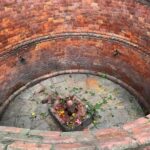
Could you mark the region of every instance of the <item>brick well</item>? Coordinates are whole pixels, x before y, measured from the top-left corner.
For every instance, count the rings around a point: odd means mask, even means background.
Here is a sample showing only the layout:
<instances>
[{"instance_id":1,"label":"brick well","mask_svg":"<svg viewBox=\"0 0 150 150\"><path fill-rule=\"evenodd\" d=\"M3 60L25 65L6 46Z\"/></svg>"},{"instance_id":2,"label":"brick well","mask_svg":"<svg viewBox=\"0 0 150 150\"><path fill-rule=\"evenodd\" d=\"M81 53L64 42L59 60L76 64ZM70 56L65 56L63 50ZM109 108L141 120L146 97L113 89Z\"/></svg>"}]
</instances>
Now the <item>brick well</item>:
<instances>
[{"instance_id":1,"label":"brick well","mask_svg":"<svg viewBox=\"0 0 150 150\"><path fill-rule=\"evenodd\" d=\"M150 150L150 118L148 114L150 114L150 4L149 0L59 0L0 0L0 113L2 113L5 109L18 89L31 86L34 84L48 74L55 75L56 72L64 72L69 69L71 72L79 70L81 71L88 70L92 72L100 72L105 73L117 79L117 83L123 82L126 86L137 98L145 113L145 117L136 120L128 123L119 128L112 128L94 131L73 132L66 135L60 132L42 131L33 131L28 129L0 126L0 149L9 150L15 149L28 150L34 150L38 149L45 150L51 149L62 150L66 149L71 150L95 150L99 149L106 150L120 150L129 149ZM82 135L87 134L87 140L78 139L78 136Z\"/></svg>"}]
</instances>

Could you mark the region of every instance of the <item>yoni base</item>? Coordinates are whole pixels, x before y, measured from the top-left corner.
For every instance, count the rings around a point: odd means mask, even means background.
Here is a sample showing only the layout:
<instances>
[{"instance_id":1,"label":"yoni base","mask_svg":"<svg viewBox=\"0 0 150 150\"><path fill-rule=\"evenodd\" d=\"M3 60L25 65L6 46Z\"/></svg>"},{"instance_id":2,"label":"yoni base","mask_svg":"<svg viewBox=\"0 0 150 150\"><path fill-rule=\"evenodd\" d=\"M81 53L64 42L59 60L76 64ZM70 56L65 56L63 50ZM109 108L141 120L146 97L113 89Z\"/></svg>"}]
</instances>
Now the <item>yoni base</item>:
<instances>
[{"instance_id":1,"label":"yoni base","mask_svg":"<svg viewBox=\"0 0 150 150\"><path fill-rule=\"evenodd\" d=\"M53 108L49 108L49 112L50 114L54 119L58 125L59 125L62 130L63 131L67 132L72 131L81 131L82 130L92 123L92 118L88 117L83 120L80 125L79 125L74 126L76 127L70 128L66 125L62 123L58 115L56 113L55 115L55 110Z\"/></svg>"}]
</instances>

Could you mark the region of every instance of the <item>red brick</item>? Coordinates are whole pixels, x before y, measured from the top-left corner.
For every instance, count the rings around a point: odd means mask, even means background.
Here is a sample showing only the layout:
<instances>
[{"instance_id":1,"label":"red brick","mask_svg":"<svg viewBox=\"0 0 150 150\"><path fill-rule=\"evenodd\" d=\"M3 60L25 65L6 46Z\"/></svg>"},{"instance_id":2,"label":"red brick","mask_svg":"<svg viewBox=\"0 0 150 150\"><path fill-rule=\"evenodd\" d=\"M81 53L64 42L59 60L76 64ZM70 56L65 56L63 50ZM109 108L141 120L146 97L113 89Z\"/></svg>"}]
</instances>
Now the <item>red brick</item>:
<instances>
[{"instance_id":1,"label":"red brick","mask_svg":"<svg viewBox=\"0 0 150 150\"><path fill-rule=\"evenodd\" d=\"M64 137L60 135L60 132L46 131L40 131L34 130L29 133L30 135L41 136L43 137L42 142L45 143L54 143L52 144L59 143L72 143L76 142L76 139L74 137L66 136Z\"/></svg>"},{"instance_id":2,"label":"red brick","mask_svg":"<svg viewBox=\"0 0 150 150\"><path fill-rule=\"evenodd\" d=\"M137 140L138 143L142 145L146 144L150 144L150 122L149 122L147 123L146 123L140 126L138 126L132 129L131 129L130 133L131 131L133 138Z\"/></svg>"},{"instance_id":3,"label":"red brick","mask_svg":"<svg viewBox=\"0 0 150 150\"><path fill-rule=\"evenodd\" d=\"M123 126L124 129L129 131L129 130L141 125L141 126L149 121L147 120L149 119L144 118L140 118L136 120L128 123Z\"/></svg>"},{"instance_id":4,"label":"red brick","mask_svg":"<svg viewBox=\"0 0 150 150\"><path fill-rule=\"evenodd\" d=\"M72 132L74 133L70 132L69 133L67 132L68 133L64 132L61 134L63 138L64 137L71 137L76 139L77 141L82 142L88 142L95 141L95 137L92 135L90 131L86 130L85 130L81 132L80 131Z\"/></svg>"},{"instance_id":5,"label":"red brick","mask_svg":"<svg viewBox=\"0 0 150 150\"><path fill-rule=\"evenodd\" d=\"M66 0L48 2L45 0L28 1L2 0L0 6L0 55L8 48L12 51L12 47L22 41L30 40L42 36L64 32L88 32L102 33L103 38L101 38L102 44L99 45L99 39L93 38L90 36L91 39L77 39L73 36L68 40L57 39L52 43L47 46L47 44L42 45L44 42L36 50L36 55L34 46L28 46L28 52L22 49L18 50L22 55L31 57L33 59L28 59L28 66L32 66L32 68L23 67L18 65L17 58L13 52L6 54L10 55L6 59L2 57L2 61L0 61L0 94L0 104L9 97L8 93L13 93L15 85L21 85L17 88L23 86L18 83L25 84L30 81L49 72L55 71L53 66L47 69L43 65L43 61L47 62L47 64L58 62L61 69L83 69L106 72L131 85L135 90L141 94L144 98L141 102L149 109L150 103L149 99L150 93L147 91L150 87L150 80L149 56L150 52L149 23L149 18L150 10L148 5L140 3L143 1L125 0L127 1L115 0L108 1L102 0L96 1L92 0L72 1ZM101 130L96 133L96 135L100 148L117 148L121 146L132 146L136 145L135 141L131 139L127 133L129 130L138 143L142 144L149 143L150 136L149 133L150 129L149 126L148 119L142 118L122 126L127 132L124 131L119 129L111 129ZM61 137L58 132L53 135L49 132L47 133L32 133L44 137L43 142L48 143L72 143L76 142L76 139L71 137ZM20 133L23 129L0 127L0 132ZM115 48L121 49L122 55L116 58L112 58L112 53ZM30 143L29 147L34 148L38 145ZM26 143L22 144L18 144L18 146L25 146ZM80 145L71 145L77 148ZM9 64L17 64L17 67L11 65ZM124 39L128 40L125 43L120 41L124 41ZM57 145L61 146L65 148L65 145ZM64 19L65 15L69 16ZM118 41L114 39L118 37ZM13 143L9 148L13 147ZM72 50L72 53L67 52ZM52 61L52 56L55 61Z\"/></svg>"},{"instance_id":6,"label":"red brick","mask_svg":"<svg viewBox=\"0 0 150 150\"><path fill-rule=\"evenodd\" d=\"M0 126L0 131L3 132L7 132L16 133L20 133L23 129L22 128L10 127Z\"/></svg>"},{"instance_id":7,"label":"red brick","mask_svg":"<svg viewBox=\"0 0 150 150\"><path fill-rule=\"evenodd\" d=\"M102 0L96 1L91 0L73 1L66 0L56 1L49 2L45 0L29 1L15 1L11 2L7 0L1 1L0 18L0 39L4 40L0 42L0 53L11 50L13 46L23 41L30 40L47 35L54 34L75 32L84 33L82 32L102 34L103 43L99 48L97 53L92 53L93 49L89 43L90 39L77 40L78 43L74 42L75 36L71 38L71 42L67 42L57 47L60 51L55 53L61 68L72 69L70 68L77 69L86 69L98 71L103 71L109 73L113 76L119 77L119 79L133 86L133 88L143 96L145 100L143 103L149 108L149 99L150 95L148 91L150 83L149 76L150 76L149 61L149 45L150 41L149 34L149 18L150 10L148 5L143 5L141 2L132 0L120 1L114 0L106 1ZM45 49L44 54L39 50L38 56L40 57L32 61L38 65L40 71L40 63L41 65L44 59L47 64L53 59L50 59L56 49L56 46L51 45ZM116 59L112 58L112 52L113 48L120 48L122 52L122 56ZM13 92L14 87L8 86L13 88L9 89L3 86L5 91L0 90L3 96L4 97L0 97L0 101L5 100L8 95L4 94ZM66 57L68 49L66 48L70 43L70 47L76 46L76 48L71 56ZM51 67L49 70L41 69L41 72L37 72L33 70L34 74L42 76L44 73L51 72ZM11 70L6 69L6 72L13 72L13 69L18 71L21 70L24 75L28 73L18 67L19 68L8 68ZM93 42L92 46L95 47L100 39L91 37L89 38L95 40L95 45ZM28 47L28 56L31 56L31 51L35 52L33 47ZM88 52L83 60L83 49ZM35 67L29 60L27 65ZM24 55L26 54L22 49L18 50ZM22 79L20 82L26 84L27 81ZM11 82L18 80L10 77ZM62 39L57 40L53 43L58 44L58 41L62 41ZM0 73L7 77L6 73L0 71ZM46 54L47 60L41 56ZM32 74L28 79L33 79ZM75 57L73 61L71 61L71 57ZM129 47L130 43L135 46ZM9 83L15 85L19 83ZM70 61L75 64L70 64ZM93 58L90 58L91 54ZM15 73L14 76L18 76ZM19 76L21 73L18 72ZM9 57L8 60L12 58ZM54 56L56 60L55 54Z\"/></svg>"},{"instance_id":8,"label":"red brick","mask_svg":"<svg viewBox=\"0 0 150 150\"><path fill-rule=\"evenodd\" d=\"M91 145L86 144L75 143L71 144L59 144L55 146L55 150L95 150L95 146L93 146L90 144Z\"/></svg>"},{"instance_id":9,"label":"red brick","mask_svg":"<svg viewBox=\"0 0 150 150\"><path fill-rule=\"evenodd\" d=\"M115 149L119 149L123 148L121 149L133 148L137 147L137 145L136 141L130 138L127 132L124 131L120 129L114 128L110 128L112 129L108 129L100 130L95 133L96 137L97 138L99 142L98 143L100 149L105 149L110 150Z\"/></svg>"},{"instance_id":10,"label":"red brick","mask_svg":"<svg viewBox=\"0 0 150 150\"><path fill-rule=\"evenodd\" d=\"M74 143L78 141L74 138L68 137L44 137L42 141L44 143L56 144L65 143Z\"/></svg>"},{"instance_id":11,"label":"red brick","mask_svg":"<svg viewBox=\"0 0 150 150\"><path fill-rule=\"evenodd\" d=\"M10 144L7 148L7 150L13 150L17 149L22 150L50 150L51 149L51 145L47 144L40 144L30 143L18 141L13 142L15 143Z\"/></svg>"},{"instance_id":12,"label":"red brick","mask_svg":"<svg viewBox=\"0 0 150 150\"><path fill-rule=\"evenodd\" d=\"M60 132L50 131L42 131L34 130L30 132L30 135L41 136L51 138L55 138L60 137Z\"/></svg>"}]
</instances>

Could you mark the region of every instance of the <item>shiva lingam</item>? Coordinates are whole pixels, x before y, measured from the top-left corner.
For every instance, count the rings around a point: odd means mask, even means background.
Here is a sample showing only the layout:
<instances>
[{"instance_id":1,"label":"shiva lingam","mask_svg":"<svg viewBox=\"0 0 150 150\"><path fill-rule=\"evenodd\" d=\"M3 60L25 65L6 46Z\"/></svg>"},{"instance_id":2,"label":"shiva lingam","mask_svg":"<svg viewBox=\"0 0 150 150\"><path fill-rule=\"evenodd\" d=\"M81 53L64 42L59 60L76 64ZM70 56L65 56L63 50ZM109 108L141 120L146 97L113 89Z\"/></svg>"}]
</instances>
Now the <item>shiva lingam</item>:
<instances>
[{"instance_id":1,"label":"shiva lingam","mask_svg":"<svg viewBox=\"0 0 150 150\"><path fill-rule=\"evenodd\" d=\"M49 103L51 103L50 107L49 108L49 112L50 114L59 125L61 127L62 131L77 131L82 130L90 124L91 124L92 120L92 118L87 114L87 110L85 104L75 96L73 95L64 98L60 96L56 96L55 98L51 97L49 99Z\"/></svg>"}]
</instances>

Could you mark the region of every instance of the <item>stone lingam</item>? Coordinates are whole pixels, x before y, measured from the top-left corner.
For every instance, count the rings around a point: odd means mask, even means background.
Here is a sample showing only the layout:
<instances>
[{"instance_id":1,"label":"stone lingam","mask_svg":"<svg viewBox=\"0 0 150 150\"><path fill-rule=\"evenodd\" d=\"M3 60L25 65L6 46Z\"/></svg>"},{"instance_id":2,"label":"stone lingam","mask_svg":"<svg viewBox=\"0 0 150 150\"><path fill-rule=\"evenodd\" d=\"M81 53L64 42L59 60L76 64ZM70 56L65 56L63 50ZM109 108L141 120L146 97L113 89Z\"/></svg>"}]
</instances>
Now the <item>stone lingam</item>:
<instances>
[{"instance_id":1,"label":"stone lingam","mask_svg":"<svg viewBox=\"0 0 150 150\"><path fill-rule=\"evenodd\" d=\"M50 102L49 108L49 112L52 117L53 117L57 124L59 124L59 125L63 132L64 131L77 131L82 130L88 126L92 122L92 118L88 115L86 105L79 99L75 96L73 95L71 96L66 97L56 96L50 96L48 100L49 104Z\"/></svg>"}]
</instances>

